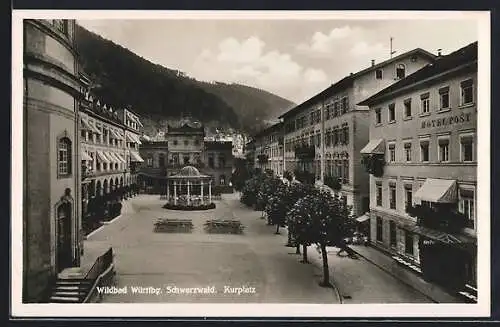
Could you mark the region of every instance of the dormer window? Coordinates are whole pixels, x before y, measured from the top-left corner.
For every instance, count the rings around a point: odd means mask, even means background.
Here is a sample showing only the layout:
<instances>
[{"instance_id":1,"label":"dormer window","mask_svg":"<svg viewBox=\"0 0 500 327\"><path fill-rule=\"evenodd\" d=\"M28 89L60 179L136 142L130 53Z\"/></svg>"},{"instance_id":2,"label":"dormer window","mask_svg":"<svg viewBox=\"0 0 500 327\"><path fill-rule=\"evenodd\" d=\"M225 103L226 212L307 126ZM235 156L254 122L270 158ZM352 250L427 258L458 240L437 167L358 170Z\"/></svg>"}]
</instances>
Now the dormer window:
<instances>
[{"instance_id":1,"label":"dormer window","mask_svg":"<svg viewBox=\"0 0 500 327\"><path fill-rule=\"evenodd\" d=\"M383 79L383 71L382 69L378 69L375 71L376 79Z\"/></svg>"},{"instance_id":2,"label":"dormer window","mask_svg":"<svg viewBox=\"0 0 500 327\"><path fill-rule=\"evenodd\" d=\"M403 64L398 64L396 67L396 79L401 79L405 78L405 65Z\"/></svg>"}]
</instances>

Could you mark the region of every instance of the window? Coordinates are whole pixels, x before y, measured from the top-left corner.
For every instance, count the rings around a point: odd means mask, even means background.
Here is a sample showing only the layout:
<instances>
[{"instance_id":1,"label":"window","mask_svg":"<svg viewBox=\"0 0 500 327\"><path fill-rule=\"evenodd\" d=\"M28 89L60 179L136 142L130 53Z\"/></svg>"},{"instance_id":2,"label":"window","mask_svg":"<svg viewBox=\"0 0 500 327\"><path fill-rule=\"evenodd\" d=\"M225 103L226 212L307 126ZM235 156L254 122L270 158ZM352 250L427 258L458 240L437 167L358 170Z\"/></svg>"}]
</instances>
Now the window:
<instances>
[{"instance_id":1,"label":"window","mask_svg":"<svg viewBox=\"0 0 500 327\"><path fill-rule=\"evenodd\" d=\"M405 78L405 65L403 64L398 64L396 67L396 77L397 79L401 79Z\"/></svg>"},{"instance_id":2,"label":"window","mask_svg":"<svg viewBox=\"0 0 500 327\"><path fill-rule=\"evenodd\" d=\"M395 115L395 104L390 104L388 107L388 112L389 122L392 122L396 120Z\"/></svg>"},{"instance_id":3,"label":"window","mask_svg":"<svg viewBox=\"0 0 500 327\"><path fill-rule=\"evenodd\" d=\"M448 162L449 160L449 140L447 137L446 139L442 138L443 139L438 139L438 146L439 144L438 150L439 148L438 156L438 160L441 162Z\"/></svg>"},{"instance_id":4,"label":"window","mask_svg":"<svg viewBox=\"0 0 500 327\"><path fill-rule=\"evenodd\" d=\"M382 186L381 184L377 184L376 187L376 205L381 207L382 205Z\"/></svg>"},{"instance_id":5,"label":"window","mask_svg":"<svg viewBox=\"0 0 500 327\"><path fill-rule=\"evenodd\" d=\"M214 168L214 158L211 156L209 156L208 159L208 164L209 168Z\"/></svg>"},{"instance_id":6,"label":"window","mask_svg":"<svg viewBox=\"0 0 500 327\"><path fill-rule=\"evenodd\" d=\"M173 140L173 145L178 145L178 141L177 140Z\"/></svg>"},{"instance_id":7,"label":"window","mask_svg":"<svg viewBox=\"0 0 500 327\"><path fill-rule=\"evenodd\" d=\"M223 168L226 166L226 161L224 156L219 156L219 165L222 169Z\"/></svg>"},{"instance_id":8,"label":"window","mask_svg":"<svg viewBox=\"0 0 500 327\"><path fill-rule=\"evenodd\" d=\"M440 110L448 109L449 107L449 87L444 87L439 89L440 106Z\"/></svg>"},{"instance_id":9,"label":"window","mask_svg":"<svg viewBox=\"0 0 500 327\"><path fill-rule=\"evenodd\" d=\"M334 117L340 115L339 103L340 102L336 100L334 103Z\"/></svg>"},{"instance_id":10,"label":"window","mask_svg":"<svg viewBox=\"0 0 500 327\"><path fill-rule=\"evenodd\" d=\"M411 162L412 160L412 143L410 142L406 142L408 143L404 143L405 160L408 162Z\"/></svg>"},{"instance_id":11,"label":"window","mask_svg":"<svg viewBox=\"0 0 500 327\"><path fill-rule=\"evenodd\" d=\"M200 140L196 139L195 141L195 145L198 146L200 145Z\"/></svg>"},{"instance_id":12,"label":"window","mask_svg":"<svg viewBox=\"0 0 500 327\"><path fill-rule=\"evenodd\" d=\"M317 133L319 134L316 134L316 142L315 142L317 147L320 147L321 145L321 134Z\"/></svg>"},{"instance_id":13,"label":"window","mask_svg":"<svg viewBox=\"0 0 500 327\"><path fill-rule=\"evenodd\" d=\"M390 195L389 199L390 205L390 209L396 209L396 186L395 184L391 184L389 187L390 191L389 195Z\"/></svg>"},{"instance_id":14,"label":"window","mask_svg":"<svg viewBox=\"0 0 500 327\"><path fill-rule=\"evenodd\" d=\"M179 163L179 154L177 153L173 154L172 155L172 161L174 165L178 165Z\"/></svg>"},{"instance_id":15,"label":"window","mask_svg":"<svg viewBox=\"0 0 500 327\"><path fill-rule=\"evenodd\" d=\"M397 243L396 225L396 223L395 222L391 220L389 225L390 231L390 246L392 247L396 247Z\"/></svg>"},{"instance_id":16,"label":"window","mask_svg":"<svg viewBox=\"0 0 500 327\"><path fill-rule=\"evenodd\" d=\"M472 79L470 79L460 83L461 101L461 105L465 105L473 103L473 83Z\"/></svg>"},{"instance_id":17,"label":"window","mask_svg":"<svg viewBox=\"0 0 500 327\"><path fill-rule=\"evenodd\" d=\"M408 184L407 184L404 186L405 190L405 211L408 212L408 209L413 205L412 194L412 185Z\"/></svg>"},{"instance_id":18,"label":"window","mask_svg":"<svg viewBox=\"0 0 500 327\"><path fill-rule=\"evenodd\" d=\"M383 79L383 71L382 69L378 69L375 71L375 75L376 79Z\"/></svg>"},{"instance_id":19,"label":"window","mask_svg":"<svg viewBox=\"0 0 500 327\"><path fill-rule=\"evenodd\" d=\"M460 137L461 147L461 161L465 162L469 162L473 161L473 136L471 135L465 135L467 136L462 136Z\"/></svg>"},{"instance_id":20,"label":"window","mask_svg":"<svg viewBox=\"0 0 500 327\"><path fill-rule=\"evenodd\" d=\"M152 167L153 165L153 158L150 156L148 156L147 159L147 165L148 167Z\"/></svg>"},{"instance_id":21,"label":"window","mask_svg":"<svg viewBox=\"0 0 500 327\"><path fill-rule=\"evenodd\" d=\"M427 140L423 140L421 141L420 142L420 147L421 161L424 162L428 162L429 160L429 141Z\"/></svg>"},{"instance_id":22,"label":"window","mask_svg":"<svg viewBox=\"0 0 500 327\"><path fill-rule=\"evenodd\" d=\"M348 126L344 126L343 129L343 141L345 145L349 144L349 128Z\"/></svg>"},{"instance_id":23,"label":"window","mask_svg":"<svg viewBox=\"0 0 500 327\"><path fill-rule=\"evenodd\" d=\"M334 146L338 145L339 141L339 132L338 127L335 127L333 131L333 144Z\"/></svg>"},{"instance_id":24,"label":"window","mask_svg":"<svg viewBox=\"0 0 500 327\"><path fill-rule=\"evenodd\" d=\"M430 109L430 106L429 93L426 93L421 95L421 113L424 114L429 113Z\"/></svg>"},{"instance_id":25,"label":"window","mask_svg":"<svg viewBox=\"0 0 500 327\"><path fill-rule=\"evenodd\" d=\"M345 113L349 111L349 101L348 97L343 97L342 100L342 106L343 112L341 113Z\"/></svg>"},{"instance_id":26,"label":"window","mask_svg":"<svg viewBox=\"0 0 500 327\"><path fill-rule=\"evenodd\" d=\"M71 160L72 156L71 147L71 142L69 138L63 136L58 142L58 175L61 177L68 177L71 173Z\"/></svg>"},{"instance_id":27,"label":"window","mask_svg":"<svg viewBox=\"0 0 500 327\"><path fill-rule=\"evenodd\" d=\"M220 179L219 183L220 182L219 184L221 185L225 185L225 175L220 175Z\"/></svg>"},{"instance_id":28,"label":"window","mask_svg":"<svg viewBox=\"0 0 500 327\"><path fill-rule=\"evenodd\" d=\"M383 238L383 223L382 218L377 216L376 219L376 239L378 242L382 242Z\"/></svg>"},{"instance_id":29,"label":"window","mask_svg":"<svg viewBox=\"0 0 500 327\"><path fill-rule=\"evenodd\" d=\"M160 168L164 168L165 166L165 156L162 152L159 156L159 166Z\"/></svg>"},{"instance_id":30,"label":"window","mask_svg":"<svg viewBox=\"0 0 500 327\"><path fill-rule=\"evenodd\" d=\"M379 108L375 109L376 124L380 124L382 123L382 119L381 110L382 109Z\"/></svg>"},{"instance_id":31,"label":"window","mask_svg":"<svg viewBox=\"0 0 500 327\"><path fill-rule=\"evenodd\" d=\"M394 162L396 161L395 154L396 156L395 144L393 143L388 145L389 153L389 162Z\"/></svg>"},{"instance_id":32,"label":"window","mask_svg":"<svg viewBox=\"0 0 500 327\"><path fill-rule=\"evenodd\" d=\"M459 192L458 211L465 215L467 219L467 227L474 229L475 227L475 212L474 189L467 189L459 188Z\"/></svg>"},{"instance_id":33,"label":"window","mask_svg":"<svg viewBox=\"0 0 500 327\"><path fill-rule=\"evenodd\" d=\"M331 131L327 131L325 135L325 144L327 147L331 146L331 137L332 133Z\"/></svg>"},{"instance_id":34,"label":"window","mask_svg":"<svg viewBox=\"0 0 500 327\"><path fill-rule=\"evenodd\" d=\"M408 256L409 255L413 256L414 252L413 241L413 234L408 232L405 232L405 252Z\"/></svg>"},{"instance_id":35,"label":"window","mask_svg":"<svg viewBox=\"0 0 500 327\"><path fill-rule=\"evenodd\" d=\"M349 161L350 160L346 159L344 160L343 161L343 183L347 184L349 181Z\"/></svg>"},{"instance_id":36,"label":"window","mask_svg":"<svg viewBox=\"0 0 500 327\"><path fill-rule=\"evenodd\" d=\"M405 117L407 118L412 116L412 112L411 99L408 99L404 101L404 107Z\"/></svg>"},{"instance_id":37,"label":"window","mask_svg":"<svg viewBox=\"0 0 500 327\"><path fill-rule=\"evenodd\" d=\"M184 140L184 145L187 146L189 145L189 141L188 140Z\"/></svg>"}]
</instances>

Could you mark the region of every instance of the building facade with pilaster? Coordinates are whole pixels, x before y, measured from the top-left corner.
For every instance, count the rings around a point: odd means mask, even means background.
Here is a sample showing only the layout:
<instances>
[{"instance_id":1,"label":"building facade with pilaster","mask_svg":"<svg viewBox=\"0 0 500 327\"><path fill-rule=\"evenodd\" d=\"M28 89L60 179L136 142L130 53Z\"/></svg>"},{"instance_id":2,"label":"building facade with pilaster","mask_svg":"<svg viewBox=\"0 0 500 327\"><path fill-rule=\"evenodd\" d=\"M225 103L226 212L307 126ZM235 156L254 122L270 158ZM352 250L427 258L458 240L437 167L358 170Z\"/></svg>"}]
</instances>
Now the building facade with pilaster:
<instances>
[{"instance_id":1,"label":"building facade with pilaster","mask_svg":"<svg viewBox=\"0 0 500 327\"><path fill-rule=\"evenodd\" d=\"M477 213L477 199L480 191L477 187L477 41L448 55L438 57L434 63L383 90L360 103L370 107L370 140L362 151L365 165L370 173L370 197L371 243L427 279L452 288L473 298L477 282L477 247L476 243Z\"/></svg>"},{"instance_id":2,"label":"building facade with pilaster","mask_svg":"<svg viewBox=\"0 0 500 327\"><path fill-rule=\"evenodd\" d=\"M58 274L66 268L79 266L82 247L80 207L81 203L80 184L81 173L79 145L80 140L78 110L81 97L81 85L78 76L79 69L74 38L75 20L51 20L25 19L23 23L24 87L23 101L24 123L23 129L24 145L23 186L24 190L23 209L23 303L47 302L49 296L48 292Z\"/></svg>"},{"instance_id":3,"label":"building facade with pilaster","mask_svg":"<svg viewBox=\"0 0 500 327\"><path fill-rule=\"evenodd\" d=\"M377 64L372 60L371 66L346 77L280 116L284 120L285 136L284 140L285 148L285 164L286 170L300 174L306 173L314 175L315 179L340 189L341 194L353 209L353 215L359 216L369 210L369 176L360 164L361 158L359 152L366 144L369 138L369 113L367 107L357 105L360 101L420 69L434 60L435 56L424 50L418 48Z\"/></svg>"}]
</instances>

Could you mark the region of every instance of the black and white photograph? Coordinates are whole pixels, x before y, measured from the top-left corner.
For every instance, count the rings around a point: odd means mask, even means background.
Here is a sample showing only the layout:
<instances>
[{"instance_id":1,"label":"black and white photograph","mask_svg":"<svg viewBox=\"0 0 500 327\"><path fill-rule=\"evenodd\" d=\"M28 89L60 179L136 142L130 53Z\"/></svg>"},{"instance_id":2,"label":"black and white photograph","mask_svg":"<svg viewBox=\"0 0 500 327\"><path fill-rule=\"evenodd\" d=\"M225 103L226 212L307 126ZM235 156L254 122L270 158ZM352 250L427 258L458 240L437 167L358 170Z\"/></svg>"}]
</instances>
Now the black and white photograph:
<instances>
[{"instance_id":1,"label":"black and white photograph","mask_svg":"<svg viewBox=\"0 0 500 327\"><path fill-rule=\"evenodd\" d=\"M128 316L301 316L316 317L349 316L367 317L408 316L461 317L490 315L490 17L488 12L426 11L219 12L215 11L54 11L14 10L12 18L12 165L11 296L13 316Z\"/></svg>"}]
</instances>

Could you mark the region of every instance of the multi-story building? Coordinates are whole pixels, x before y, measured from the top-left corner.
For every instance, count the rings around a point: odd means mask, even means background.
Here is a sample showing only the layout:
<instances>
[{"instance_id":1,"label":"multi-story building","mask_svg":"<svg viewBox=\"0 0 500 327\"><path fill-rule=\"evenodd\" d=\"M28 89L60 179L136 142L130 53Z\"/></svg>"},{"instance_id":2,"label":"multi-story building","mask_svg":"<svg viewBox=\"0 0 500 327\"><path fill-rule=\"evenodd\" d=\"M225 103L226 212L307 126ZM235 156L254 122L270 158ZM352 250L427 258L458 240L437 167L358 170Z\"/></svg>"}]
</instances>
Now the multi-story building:
<instances>
[{"instance_id":1,"label":"multi-story building","mask_svg":"<svg viewBox=\"0 0 500 327\"><path fill-rule=\"evenodd\" d=\"M186 166L192 166L196 168L203 168L203 157L205 129L201 123L191 121L188 119L183 119L176 125L168 125L167 128L168 154L168 164L169 174L171 173L175 174L177 171Z\"/></svg>"},{"instance_id":2,"label":"multi-story building","mask_svg":"<svg viewBox=\"0 0 500 327\"><path fill-rule=\"evenodd\" d=\"M203 162L203 167L201 170L203 174L212 176L213 184L216 188L226 192L232 190L229 184L232 173L233 166L232 141L204 141Z\"/></svg>"},{"instance_id":3,"label":"multi-story building","mask_svg":"<svg viewBox=\"0 0 500 327\"><path fill-rule=\"evenodd\" d=\"M420 69L429 63L434 61L435 56L422 49L418 48L377 64L372 60L371 66L346 77L280 116L284 120L285 136L285 170L292 171L300 170L314 174L319 181L324 182L326 176L336 179L341 183L341 193L349 205L353 206L353 214L357 216L369 210L369 176L359 164L361 159L359 152L369 139L369 113L367 107L356 105L360 101Z\"/></svg>"},{"instance_id":4,"label":"multi-story building","mask_svg":"<svg viewBox=\"0 0 500 327\"><path fill-rule=\"evenodd\" d=\"M168 162L168 142L165 138L164 140L157 140L143 141L139 148L140 156L145 160L139 168L138 173L140 177L140 187L141 191L152 194L165 194L166 190L166 181L168 169L167 170Z\"/></svg>"},{"instance_id":5,"label":"multi-story building","mask_svg":"<svg viewBox=\"0 0 500 327\"><path fill-rule=\"evenodd\" d=\"M125 160L127 164L125 171L125 185L129 186L133 193L138 192L138 168L144 160L139 153L139 145L141 145L141 138L143 125L140 120L140 116L132 111L130 107L122 109L118 109L119 116L124 126L125 146Z\"/></svg>"},{"instance_id":6,"label":"multi-story building","mask_svg":"<svg viewBox=\"0 0 500 327\"><path fill-rule=\"evenodd\" d=\"M283 176L283 122L273 124L273 125L263 130L254 136L257 145L255 153L255 167L261 168L263 170L267 169L272 171L279 176Z\"/></svg>"},{"instance_id":7,"label":"multi-story building","mask_svg":"<svg viewBox=\"0 0 500 327\"><path fill-rule=\"evenodd\" d=\"M365 163L371 173L370 182L370 196L371 236L373 245L390 253L396 259L433 280L455 288L475 289L476 283L476 247L477 151L477 42L448 55L439 57L434 63L383 90L360 103L370 108L370 140L362 151Z\"/></svg>"},{"instance_id":8,"label":"multi-story building","mask_svg":"<svg viewBox=\"0 0 500 327\"><path fill-rule=\"evenodd\" d=\"M205 140L205 127L200 123L186 118L181 120L178 124L169 124L164 140L143 140L140 149L140 154L145 160L139 168L139 172L141 180L140 185L143 190L149 193L165 193L167 176L176 175L184 166L192 166L196 168L203 174L212 176L212 185L218 187L214 190L222 189L226 191L230 189L229 184L233 168L232 141Z\"/></svg>"},{"instance_id":9,"label":"multi-story building","mask_svg":"<svg viewBox=\"0 0 500 327\"><path fill-rule=\"evenodd\" d=\"M24 19L24 75L24 167L23 234L23 302L29 303L46 301L49 287L59 272L67 268L79 265L82 246L80 212L80 184L81 172L80 168L78 104L81 97L78 74L79 68L74 42L75 20L46 20Z\"/></svg>"},{"instance_id":10,"label":"multi-story building","mask_svg":"<svg viewBox=\"0 0 500 327\"><path fill-rule=\"evenodd\" d=\"M114 199L121 198L130 185L128 177L129 164L126 159L126 126L124 125L118 110L114 110L111 106L102 103L88 92L80 105L81 139L82 183L82 216L85 222L98 212L91 210L100 202L106 202ZM97 219L103 219L106 217L93 217Z\"/></svg>"}]
</instances>

